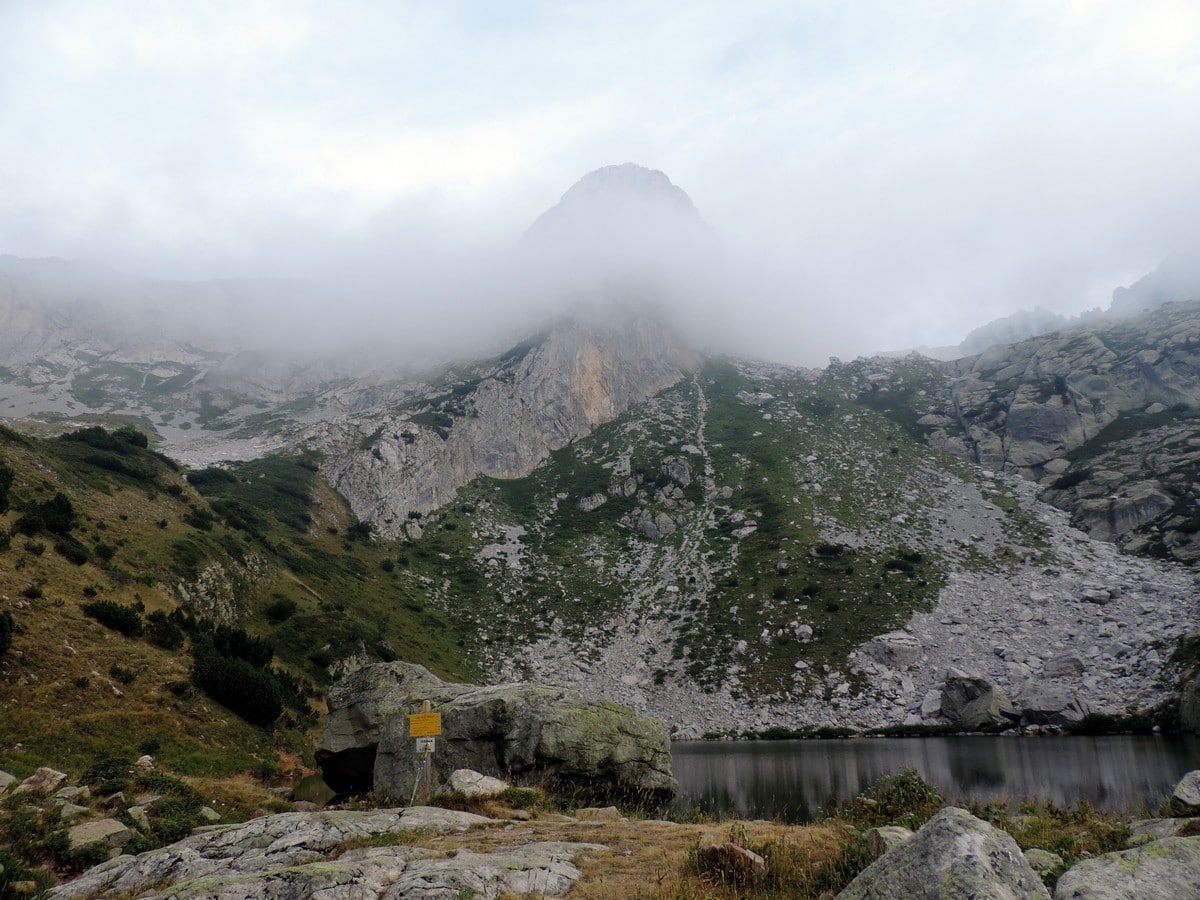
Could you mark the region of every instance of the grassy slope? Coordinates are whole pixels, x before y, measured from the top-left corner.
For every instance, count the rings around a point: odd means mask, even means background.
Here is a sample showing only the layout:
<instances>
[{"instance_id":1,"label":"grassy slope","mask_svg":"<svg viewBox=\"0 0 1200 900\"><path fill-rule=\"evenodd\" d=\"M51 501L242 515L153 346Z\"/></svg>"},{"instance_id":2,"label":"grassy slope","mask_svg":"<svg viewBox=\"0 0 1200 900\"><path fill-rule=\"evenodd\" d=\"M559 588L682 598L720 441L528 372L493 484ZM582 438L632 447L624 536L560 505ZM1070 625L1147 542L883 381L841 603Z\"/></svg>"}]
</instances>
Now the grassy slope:
<instances>
[{"instance_id":1,"label":"grassy slope","mask_svg":"<svg viewBox=\"0 0 1200 900\"><path fill-rule=\"evenodd\" d=\"M478 479L461 490L457 501L423 520L424 535L401 551L404 583L430 587L430 597L465 634L468 653L486 670L517 653L522 646L553 633L569 637L580 658L596 657L618 629L664 624L672 640L655 659L659 678L715 684L735 660L744 667L743 685L756 695L826 689L795 675L794 662L802 656L813 668L844 666L849 650L931 605L956 552L939 546L931 520L939 503L931 487L939 478L978 480L973 469L925 447L912 409L938 388L940 376L922 363L899 363L888 393L871 388L859 370L850 365L814 381L788 370L758 370L714 360L693 380L685 380L635 410L561 450L528 477L511 480ZM675 533L656 543L621 522L636 508L663 509L655 494L671 484L660 465L668 455L688 459L695 478L679 492L691 506ZM1002 483L980 482L987 499L1010 510L1013 546L1035 548L1038 524L1022 514ZM605 504L588 513L577 502L626 479L625 471L640 481L639 497L608 495ZM518 549L504 532L520 525L519 562L484 562L484 548L499 543ZM716 486L732 489L730 498L705 496L703 458L682 448L704 443ZM954 563L1001 568L1017 558L969 558ZM760 408L737 397L740 392L769 392L775 398ZM813 641L798 644L792 623L812 626ZM758 528L739 539L732 532L751 520ZM745 655L734 659L739 640L749 645Z\"/></svg>"},{"instance_id":2,"label":"grassy slope","mask_svg":"<svg viewBox=\"0 0 1200 900\"><path fill-rule=\"evenodd\" d=\"M42 763L78 771L101 750L135 754L152 746L163 764L179 773L218 776L288 764L311 751L312 723L287 714L274 734L247 724L214 701L186 687L191 661L185 650L171 652L107 629L83 614L80 607L91 599L143 605L145 613L184 606L207 616L223 610L253 635L269 638L275 646L276 664L320 695L329 678L326 663L358 651L372 658L403 656L451 678L474 674L462 665L453 627L426 606L421 592L407 587L381 567L390 549L344 538L352 521L342 501L320 482L307 460L273 458L237 468L237 480L204 497L167 461L140 447L114 454L82 443L24 438L6 430L0 434L0 464L15 471L8 512L0 515L0 528L11 532L25 507L63 492L78 514L70 537L89 551L90 560L75 565L55 550L55 536L14 534L0 557L0 608L11 612L16 624L12 650L0 662L0 768L23 775ZM236 520L241 528L230 527L209 500Z\"/></svg>"}]
</instances>

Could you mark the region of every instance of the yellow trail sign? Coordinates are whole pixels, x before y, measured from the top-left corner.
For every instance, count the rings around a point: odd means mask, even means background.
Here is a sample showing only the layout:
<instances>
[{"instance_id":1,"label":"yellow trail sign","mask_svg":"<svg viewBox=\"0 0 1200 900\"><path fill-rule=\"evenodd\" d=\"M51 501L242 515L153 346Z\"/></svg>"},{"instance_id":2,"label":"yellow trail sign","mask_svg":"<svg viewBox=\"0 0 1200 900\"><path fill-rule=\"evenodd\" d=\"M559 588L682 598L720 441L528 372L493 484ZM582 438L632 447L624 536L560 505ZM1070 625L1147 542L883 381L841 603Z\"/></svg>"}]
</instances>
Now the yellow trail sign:
<instances>
[{"instance_id":1,"label":"yellow trail sign","mask_svg":"<svg viewBox=\"0 0 1200 900\"><path fill-rule=\"evenodd\" d=\"M436 737L441 735L441 717L440 713L425 712L427 713L410 714L409 719L409 732L411 737Z\"/></svg>"}]
</instances>

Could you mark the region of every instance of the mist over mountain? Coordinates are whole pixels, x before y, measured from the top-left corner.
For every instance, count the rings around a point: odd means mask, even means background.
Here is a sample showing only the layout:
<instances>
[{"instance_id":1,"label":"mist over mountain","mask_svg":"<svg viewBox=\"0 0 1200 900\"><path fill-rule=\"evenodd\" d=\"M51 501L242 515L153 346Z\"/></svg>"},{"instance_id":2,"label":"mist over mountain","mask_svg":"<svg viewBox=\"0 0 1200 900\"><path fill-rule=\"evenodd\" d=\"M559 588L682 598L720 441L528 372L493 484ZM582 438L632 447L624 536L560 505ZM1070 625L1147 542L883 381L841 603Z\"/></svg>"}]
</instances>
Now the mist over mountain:
<instances>
[{"instance_id":1,"label":"mist over mountain","mask_svg":"<svg viewBox=\"0 0 1200 900\"><path fill-rule=\"evenodd\" d=\"M39 456L88 464L137 482L149 471L106 453L151 441L176 466L180 511L147 513L144 530L163 542L171 577L125 548L105 547L144 578L116 583L99 564L94 577L120 596L154 583L159 606L188 608L270 630L295 627L269 618L282 594L308 622L292 663L321 681L373 659L425 659L490 680L534 680L627 704L664 720L675 736L819 726L862 728L954 724L940 702L949 669L975 670L1015 705L994 728L1172 703L1164 650L1196 623L1193 564L1200 560L1197 429L1200 303L1176 303L1125 318L1078 321L1048 337L1027 333L1062 324L1054 313L1011 316L970 339L1009 341L947 364L917 356L833 361L821 370L760 361L777 347L825 338L764 315L753 299L770 281L728 257L685 193L660 172L625 164L589 173L531 226L509 255L441 282L424 320L409 317L412 282L397 281L391 305L349 283L326 295L289 291L289 282L159 283L54 260L2 260L0 415L27 432L67 436L32 445L15 430L0 436L21 449L19 508L34 502ZM249 571L248 540L279 570L265 581ZM319 354L290 343L329 325ZM67 478L59 486L82 504L98 502ZM351 335L380 354L347 351ZM335 630L344 607L356 621ZM1117 642L1113 621L1131 623Z\"/></svg>"},{"instance_id":2,"label":"mist over mountain","mask_svg":"<svg viewBox=\"0 0 1200 900\"><path fill-rule=\"evenodd\" d=\"M948 361L980 353L992 346L1012 344L1084 323L1124 318L1155 309L1169 303L1200 299L1200 251L1186 253L1177 251L1168 255L1157 268L1130 285L1115 287L1109 307L1086 310L1074 315L1063 315L1044 308L1024 309L981 325L969 332L961 342L950 346L917 348L917 352L932 358ZM888 353L884 355L903 355L896 353Z\"/></svg>"},{"instance_id":3,"label":"mist over mountain","mask_svg":"<svg viewBox=\"0 0 1200 900\"><path fill-rule=\"evenodd\" d=\"M1168 255L1156 269L1127 287L1118 287L1114 292L1109 311L1111 315L1133 315L1146 310L1158 308L1166 303L1200 299L1200 248L1190 253L1176 252Z\"/></svg>"}]
</instances>

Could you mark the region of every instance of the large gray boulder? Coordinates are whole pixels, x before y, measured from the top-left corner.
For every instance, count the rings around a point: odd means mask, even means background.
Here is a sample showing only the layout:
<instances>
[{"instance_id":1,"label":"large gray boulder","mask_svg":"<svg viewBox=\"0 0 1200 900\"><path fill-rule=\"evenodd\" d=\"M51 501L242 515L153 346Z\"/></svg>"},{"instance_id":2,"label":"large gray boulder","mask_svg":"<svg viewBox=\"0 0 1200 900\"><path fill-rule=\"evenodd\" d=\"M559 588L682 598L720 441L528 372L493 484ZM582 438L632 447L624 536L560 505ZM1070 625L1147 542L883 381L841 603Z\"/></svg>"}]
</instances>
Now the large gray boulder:
<instances>
[{"instance_id":1,"label":"large gray boulder","mask_svg":"<svg viewBox=\"0 0 1200 900\"><path fill-rule=\"evenodd\" d=\"M442 731L431 759L434 782L444 782L454 770L466 768L497 777L534 779L546 777L658 799L674 795L677 785L671 774L670 745L663 724L614 703L588 701L561 689L529 684L477 686L444 682L420 666L398 662L369 665L335 684L329 693L329 718L315 755L328 784L342 793L373 788L397 799L409 799L421 764L408 729L408 716L428 700L441 715Z\"/></svg>"},{"instance_id":2,"label":"large gray boulder","mask_svg":"<svg viewBox=\"0 0 1200 900\"><path fill-rule=\"evenodd\" d=\"M999 726L1016 723L1022 716L1000 687L982 675L971 674L955 669L949 669L941 693L941 713L952 724L971 729Z\"/></svg>"},{"instance_id":3,"label":"large gray boulder","mask_svg":"<svg viewBox=\"0 0 1200 900\"><path fill-rule=\"evenodd\" d=\"M1184 775L1174 788L1170 802L1171 810L1174 815L1191 817L1200 816L1200 770L1194 770Z\"/></svg>"},{"instance_id":4,"label":"large gray boulder","mask_svg":"<svg viewBox=\"0 0 1200 900\"><path fill-rule=\"evenodd\" d=\"M896 900L900 898L925 898L929 900L958 900L969 897L978 900L1028 900L1033 897L1049 900L1049 894L1012 837L962 809L948 807L934 816L910 839L873 862L838 896L838 900Z\"/></svg>"},{"instance_id":5,"label":"large gray boulder","mask_svg":"<svg viewBox=\"0 0 1200 900\"><path fill-rule=\"evenodd\" d=\"M73 850L96 843L103 843L111 847L123 847L132 837L131 830L118 820L113 818L106 818L79 824L69 829L68 834L69 845Z\"/></svg>"},{"instance_id":6,"label":"large gray boulder","mask_svg":"<svg viewBox=\"0 0 1200 900\"><path fill-rule=\"evenodd\" d=\"M1063 687L1039 683L1035 683L1024 690L1020 698L1023 720L1028 724L1051 725L1064 725L1083 720L1090 711L1085 699Z\"/></svg>"},{"instance_id":7,"label":"large gray boulder","mask_svg":"<svg viewBox=\"0 0 1200 900\"><path fill-rule=\"evenodd\" d=\"M865 655L890 668L901 670L906 669L920 662L924 656L924 649L919 639L910 633L899 630L875 637L863 646L862 651Z\"/></svg>"},{"instance_id":8,"label":"large gray boulder","mask_svg":"<svg viewBox=\"0 0 1200 900\"><path fill-rule=\"evenodd\" d=\"M330 764L323 779L335 791L346 792L370 786L373 782L376 749L386 723L396 716L409 714L413 696L430 699L450 695L460 686L444 682L420 666L401 662L365 666L333 684L328 695L329 714L316 751L317 762L324 768L327 760Z\"/></svg>"},{"instance_id":9,"label":"large gray boulder","mask_svg":"<svg viewBox=\"0 0 1200 900\"><path fill-rule=\"evenodd\" d=\"M57 790L69 778L66 774L48 767L39 767L34 774L25 779L12 790L14 794L26 793L49 794Z\"/></svg>"},{"instance_id":10,"label":"large gray boulder","mask_svg":"<svg viewBox=\"0 0 1200 900\"><path fill-rule=\"evenodd\" d=\"M1066 871L1057 881L1054 900L1183 900L1200 897L1200 837L1168 837L1130 849L1083 860Z\"/></svg>"}]
</instances>

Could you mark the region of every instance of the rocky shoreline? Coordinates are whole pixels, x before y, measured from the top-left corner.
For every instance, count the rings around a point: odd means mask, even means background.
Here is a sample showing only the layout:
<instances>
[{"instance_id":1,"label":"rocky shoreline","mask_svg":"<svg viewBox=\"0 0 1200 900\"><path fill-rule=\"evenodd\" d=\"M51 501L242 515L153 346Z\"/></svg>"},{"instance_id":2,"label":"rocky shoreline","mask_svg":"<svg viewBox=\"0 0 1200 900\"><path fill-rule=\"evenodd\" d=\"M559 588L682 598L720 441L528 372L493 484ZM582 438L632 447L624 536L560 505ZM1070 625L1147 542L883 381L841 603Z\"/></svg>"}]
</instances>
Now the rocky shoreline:
<instances>
[{"instance_id":1,"label":"rocky shoreline","mask_svg":"<svg viewBox=\"0 0 1200 900\"><path fill-rule=\"evenodd\" d=\"M580 896L693 897L698 886L710 897L713 884L725 883L743 897L770 896L771 885L796 887L798 875L784 870L789 842L841 855L852 870L842 873L839 899L931 896L925 886L941 885L935 896L1093 898L1101 897L1176 900L1196 896L1200 877L1200 770L1183 777L1169 801L1171 817L1121 822L1096 820L1094 828L1107 832L1108 853L1090 854L1072 840L1031 839L1045 815L1037 811L997 823L978 817L989 813L941 806L937 793L925 796L928 786L904 783L913 808L889 808L894 799L859 800L872 821L909 821L913 829L895 823L871 826L851 813L844 825L783 826L764 822L688 823L626 818L615 807L575 809L571 815L539 807L532 811L506 805L507 785L459 771L457 803L469 796L483 813L437 807L314 810L262 815L242 823L203 825L176 843L135 854L120 851L139 824L104 836L85 808L78 816L106 860L44 894L54 898L127 897L142 900L248 898L347 898L560 896L578 886ZM64 773L42 768L28 780L0 779L0 791L61 814ZM15 882L0 868L0 883L14 896L43 895L37 882ZM87 802L86 788L68 787L72 797ZM1050 847L1074 846L1066 861Z\"/></svg>"}]
</instances>

